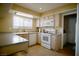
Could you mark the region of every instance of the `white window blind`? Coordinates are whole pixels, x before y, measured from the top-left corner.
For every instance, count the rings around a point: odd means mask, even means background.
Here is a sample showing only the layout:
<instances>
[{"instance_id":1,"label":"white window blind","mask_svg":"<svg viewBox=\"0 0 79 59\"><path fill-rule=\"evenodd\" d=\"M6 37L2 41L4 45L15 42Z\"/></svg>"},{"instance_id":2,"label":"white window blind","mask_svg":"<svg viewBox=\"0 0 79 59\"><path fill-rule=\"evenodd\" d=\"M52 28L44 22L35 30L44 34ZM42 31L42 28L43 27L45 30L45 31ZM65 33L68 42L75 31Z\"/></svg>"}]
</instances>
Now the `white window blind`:
<instances>
[{"instance_id":1,"label":"white window blind","mask_svg":"<svg viewBox=\"0 0 79 59\"><path fill-rule=\"evenodd\" d=\"M32 18L23 17L23 16L14 15L13 20L13 28L15 29L19 29L17 28L22 29L31 29L32 27Z\"/></svg>"}]
</instances>

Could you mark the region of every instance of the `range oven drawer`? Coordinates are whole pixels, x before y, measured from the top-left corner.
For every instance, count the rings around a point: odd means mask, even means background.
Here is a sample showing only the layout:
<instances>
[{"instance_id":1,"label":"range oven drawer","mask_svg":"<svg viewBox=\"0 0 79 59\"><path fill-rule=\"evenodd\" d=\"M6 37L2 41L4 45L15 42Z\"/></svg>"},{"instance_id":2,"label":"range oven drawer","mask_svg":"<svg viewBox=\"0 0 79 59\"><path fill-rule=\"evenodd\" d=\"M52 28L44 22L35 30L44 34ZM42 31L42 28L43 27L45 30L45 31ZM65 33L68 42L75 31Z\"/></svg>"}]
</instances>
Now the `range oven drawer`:
<instances>
[{"instance_id":1,"label":"range oven drawer","mask_svg":"<svg viewBox=\"0 0 79 59\"><path fill-rule=\"evenodd\" d=\"M42 42L41 45L46 48L51 49L51 45L50 44L46 44Z\"/></svg>"}]
</instances>

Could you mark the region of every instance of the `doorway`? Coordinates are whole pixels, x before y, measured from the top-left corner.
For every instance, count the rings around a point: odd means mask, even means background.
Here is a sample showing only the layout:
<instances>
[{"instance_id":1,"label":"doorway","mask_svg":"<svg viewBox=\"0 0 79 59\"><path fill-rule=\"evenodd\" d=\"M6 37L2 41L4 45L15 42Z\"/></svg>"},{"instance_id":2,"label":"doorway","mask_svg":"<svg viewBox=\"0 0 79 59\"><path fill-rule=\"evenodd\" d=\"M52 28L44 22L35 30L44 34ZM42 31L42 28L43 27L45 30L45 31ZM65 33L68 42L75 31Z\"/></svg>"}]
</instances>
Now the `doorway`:
<instances>
[{"instance_id":1,"label":"doorway","mask_svg":"<svg viewBox=\"0 0 79 59\"><path fill-rule=\"evenodd\" d=\"M64 16L63 20L64 18L63 25L63 50L65 48L70 50L70 51L74 53L75 56L75 43L76 45L75 40L75 34L76 22L77 14L76 13L74 14L64 15Z\"/></svg>"}]
</instances>

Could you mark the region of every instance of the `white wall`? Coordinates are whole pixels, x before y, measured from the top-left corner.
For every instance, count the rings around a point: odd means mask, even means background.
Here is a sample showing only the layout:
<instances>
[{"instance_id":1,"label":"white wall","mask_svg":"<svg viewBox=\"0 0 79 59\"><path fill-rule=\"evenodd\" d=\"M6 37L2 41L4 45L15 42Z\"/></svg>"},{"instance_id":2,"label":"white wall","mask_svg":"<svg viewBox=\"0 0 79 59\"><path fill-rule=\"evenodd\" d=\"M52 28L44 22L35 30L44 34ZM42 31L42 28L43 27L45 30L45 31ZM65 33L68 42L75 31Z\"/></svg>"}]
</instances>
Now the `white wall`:
<instances>
[{"instance_id":1,"label":"white wall","mask_svg":"<svg viewBox=\"0 0 79 59\"><path fill-rule=\"evenodd\" d=\"M3 16L7 15L7 12L8 14L10 7L11 9L11 4L7 3L3 3L1 4L0 2L0 18L5 17Z\"/></svg>"},{"instance_id":2,"label":"white wall","mask_svg":"<svg viewBox=\"0 0 79 59\"><path fill-rule=\"evenodd\" d=\"M76 30L76 54L75 55L79 56L79 4L77 4L77 19Z\"/></svg>"}]
</instances>

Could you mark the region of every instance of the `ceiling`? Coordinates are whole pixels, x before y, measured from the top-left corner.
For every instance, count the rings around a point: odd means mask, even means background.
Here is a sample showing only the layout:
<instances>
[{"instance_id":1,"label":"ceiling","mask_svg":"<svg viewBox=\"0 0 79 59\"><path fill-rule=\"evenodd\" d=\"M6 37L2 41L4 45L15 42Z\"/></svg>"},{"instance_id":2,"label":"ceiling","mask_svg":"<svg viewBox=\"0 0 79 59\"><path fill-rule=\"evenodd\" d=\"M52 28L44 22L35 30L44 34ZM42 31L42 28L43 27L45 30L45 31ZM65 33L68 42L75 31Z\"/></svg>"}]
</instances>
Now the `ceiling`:
<instances>
[{"instance_id":1,"label":"ceiling","mask_svg":"<svg viewBox=\"0 0 79 59\"><path fill-rule=\"evenodd\" d=\"M27 8L40 13L53 9L61 6L67 4L65 3L19 3L17 4L23 7ZM41 8L42 8L42 9L41 10Z\"/></svg>"}]
</instances>

